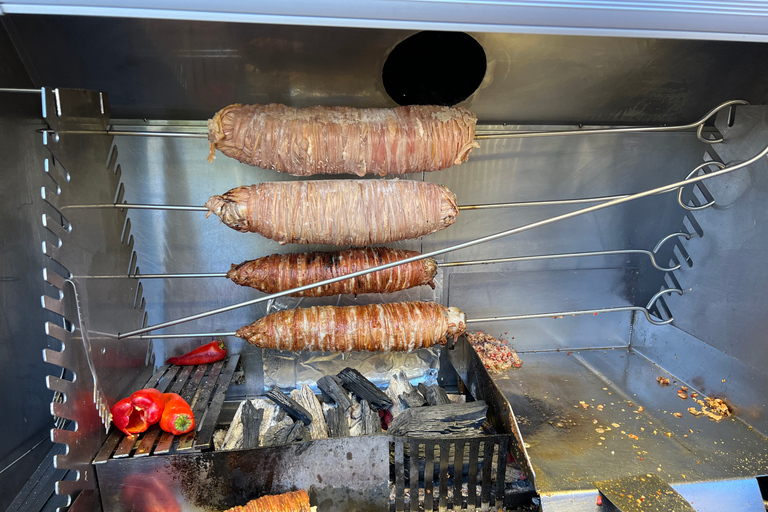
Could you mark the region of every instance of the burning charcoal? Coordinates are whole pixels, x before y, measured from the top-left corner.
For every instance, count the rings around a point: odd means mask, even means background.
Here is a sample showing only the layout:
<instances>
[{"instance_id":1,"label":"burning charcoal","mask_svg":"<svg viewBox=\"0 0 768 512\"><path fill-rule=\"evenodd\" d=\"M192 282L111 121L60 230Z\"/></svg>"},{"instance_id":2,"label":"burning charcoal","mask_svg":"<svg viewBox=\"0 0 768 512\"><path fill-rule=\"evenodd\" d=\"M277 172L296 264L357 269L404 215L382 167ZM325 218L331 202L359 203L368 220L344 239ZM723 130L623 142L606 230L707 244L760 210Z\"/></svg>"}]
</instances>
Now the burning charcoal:
<instances>
[{"instance_id":1,"label":"burning charcoal","mask_svg":"<svg viewBox=\"0 0 768 512\"><path fill-rule=\"evenodd\" d=\"M298 421L294 423L293 427L287 436L286 443L303 442L312 440L310 429L301 422Z\"/></svg>"},{"instance_id":2,"label":"burning charcoal","mask_svg":"<svg viewBox=\"0 0 768 512\"><path fill-rule=\"evenodd\" d=\"M362 405L353 395L352 399L353 405L348 411L349 415L348 422L350 432L350 436L354 437L364 435L362 412Z\"/></svg>"},{"instance_id":3,"label":"burning charcoal","mask_svg":"<svg viewBox=\"0 0 768 512\"><path fill-rule=\"evenodd\" d=\"M246 402L250 402L257 411L261 411L263 415L262 421L259 428L259 439L261 439L269 428L276 425L285 417L285 413L273 402L264 398L255 398L241 402L234 416L220 448L222 450L226 450L239 449L243 448L243 413Z\"/></svg>"},{"instance_id":4,"label":"burning charcoal","mask_svg":"<svg viewBox=\"0 0 768 512\"><path fill-rule=\"evenodd\" d=\"M400 394L399 399L407 408L418 407L425 405L426 401L423 395L414 387L409 393Z\"/></svg>"},{"instance_id":5,"label":"burning charcoal","mask_svg":"<svg viewBox=\"0 0 768 512\"><path fill-rule=\"evenodd\" d=\"M442 388L436 384L428 387L426 393L426 397L427 403L431 406L447 405L451 403L446 391Z\"/></svg>"},{"instance_id":6,"label":"burning charcoal","mask_svg":"<svg viewBox=\"0 0 768 512\"><path fill-rule=\"evenodd\" d=\"M302 421L305 425L309 425L312 421L312 416L307 410L285 394L275 386L266 393L266 396L274 402L291 417L298 421Z\"/></svg>"},{"instance_id":7,"label":"burning charcoal","mask_svg":"<svg viewBox=\"0 0 768 512\"><path fill-rule=\"evenodd\" d=\"M269 428L264 435L261 442L262 446L275 446L285 444L294 426L294 421L287 417L278 424Z\"/></svg>"},{"instance_id":8,"label":"burning charcoal","mask_svg":"<svg viewBox=\"0 0 768 512\"><path fill-rule=\"evenodd\" d=\"M357 399L368 401L371 406L377 409L387 409L393 406L393 401L384 393L358 371L351 368L346 368L337 375L343 382L343 387L351 392L359 398Z\"/></svg>"},{"instance_id":9,"label":"burning charcoal","mask_svg":"<svg viewBox=\"0 0 768 512\"><path fill-rule=\"evenodd\" d=\"M362 408L363 430L364 435L372 435L382 433L381 422L377 412L372 408L368 402L364 400L362 403Z\"/></svg>"},{"instance_id":10,"label":"burning charcoal","mask_svg":"<svg viewBox=\"0 0 768 512\"><path fill-rule=\"evenodd\" d=\"M394 419L388 430L388 434L402 436L434 436L442 434L477 434L477 429L485 422L488 407L483 400L469 403L442 405L409 409Z\"/></svg>"},{"instance_id":11,"label":"burning charcoal","mask_svg":"<svg viewBox=\"0 0 768 512\"><path fill-rule=\"evenodd\" d=\"M460 394L449 394L447 395L451 403L466 403L466 395Z\"/></svg>"},{"instance_id":12,"label":"burning charcoal","mask_svg":"<svg viewBox=\"0 0 768 512\"><path fill-rule=\"evenodd\" d=\"M348 411L339 407L333 407L325 410L325 418L328 428L330 437L334 438L345 437L350 437L350 431L348 422L349 420L349 416Z\"/></svg>"},{"instance_id":13,"label":"burning charcoal","mask_svg":"<svg viewBox=\"0 0 768 512\"><path fill-rule=\"evenodd\" d=\"M318 388L333 402L343 409L351 408L352 404L347 395L347 391L342 388L343 383L339 377L330 375L332 376L324 376L317 381Z\"/></svg>"},{"instance_id":14,"label":"burning charcoal","mask_svg":"<svg viewBox=\"0 0 768 512\"><path fill-rule=\"evenodd\" d=\"M309 429L312 439L323 439L328 438L328 432L322 410L322 406L316 396L307 384L303 384L300 390L291 390L291 397L296 403L307 411L311 417L311 422L309 425Z\"/></svg>"},{"instance_id":15,"label":"burning charcoal","mask_svg":"<svg viewBox=\"0 0 768 512\"><path fill-rule=\"evenodd\" d=\"M249 449L259 447L259 433L264 414L264 410L257 410L251 401L246 400L243 406L242 414L243 434L243 449Z\"/></svg>"}]
</instances>

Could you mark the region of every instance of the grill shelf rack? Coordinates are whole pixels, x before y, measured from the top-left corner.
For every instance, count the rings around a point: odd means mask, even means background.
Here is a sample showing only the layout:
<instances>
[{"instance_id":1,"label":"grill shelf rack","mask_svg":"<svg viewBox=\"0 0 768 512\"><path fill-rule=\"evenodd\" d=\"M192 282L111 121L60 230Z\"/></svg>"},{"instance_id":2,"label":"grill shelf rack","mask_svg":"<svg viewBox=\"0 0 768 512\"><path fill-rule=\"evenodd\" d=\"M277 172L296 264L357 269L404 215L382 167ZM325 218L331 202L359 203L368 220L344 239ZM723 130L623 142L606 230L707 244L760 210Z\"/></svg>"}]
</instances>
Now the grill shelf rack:
<instances>
[{"instance_id":1,"label":"grill shelf rack","mask_svg":"<svg viewBox=\"0 0 768 512\"><path fill-rule=\"evenodd\" d=\"M177 436L161 431L157 424L153 425L145 432L131 438L114 428L94 460L94 464L103 463L110 459L136 458L157 455L207 450L212 447L212 440L217 420L225 399L226 393L238 364L240 356L236 354L214 363L192 366L162 365L152 376L143 387L147 388L152 387L164 392L171 392L179 394L191 405L196 423L195 429L191 432Z\"/></svg>"}]
</instances>

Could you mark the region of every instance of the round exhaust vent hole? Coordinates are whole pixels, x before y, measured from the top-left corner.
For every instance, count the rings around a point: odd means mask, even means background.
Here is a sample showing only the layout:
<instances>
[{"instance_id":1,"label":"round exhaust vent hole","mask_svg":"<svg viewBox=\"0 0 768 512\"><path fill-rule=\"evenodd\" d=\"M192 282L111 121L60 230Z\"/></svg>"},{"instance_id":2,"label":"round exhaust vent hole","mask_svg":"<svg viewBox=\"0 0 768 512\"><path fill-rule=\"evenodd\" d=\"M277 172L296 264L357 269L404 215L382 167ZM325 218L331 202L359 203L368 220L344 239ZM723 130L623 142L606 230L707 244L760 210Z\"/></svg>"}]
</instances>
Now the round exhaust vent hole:
<instances>
[{"instance_id":1,"label":"round exhaust vent hole","mask_svg":"<svg viewBox=\"0 0 768 512\"><path fill-rule=\"evenodd\" d=\"M484 78L487 66L486 55L480 43L467 33L454 32L424 31L409 37L401 42L391 51L386 60L382 72L383 84L388 95L400 105L454 105L465 100L475 92Z\"/></svg>"}]
</instances>

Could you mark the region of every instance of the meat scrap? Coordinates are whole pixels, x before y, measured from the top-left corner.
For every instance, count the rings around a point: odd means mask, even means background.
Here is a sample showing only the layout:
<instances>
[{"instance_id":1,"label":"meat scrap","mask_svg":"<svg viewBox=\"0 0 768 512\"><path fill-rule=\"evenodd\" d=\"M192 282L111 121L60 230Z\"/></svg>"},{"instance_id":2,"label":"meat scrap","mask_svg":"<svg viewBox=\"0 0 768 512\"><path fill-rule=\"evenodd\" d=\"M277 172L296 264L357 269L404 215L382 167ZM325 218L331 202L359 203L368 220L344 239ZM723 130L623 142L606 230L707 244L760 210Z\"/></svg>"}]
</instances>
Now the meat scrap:
<instances>
[{"instance_id":1,"label":"meat scrap","mask_svg":"<svg viewBox=\"0 0 768 512\"><path fill-rule=\"evenodd\" d=\"M252 287L269 294L287 290L415 256L419 252L378 247L329 252L319 252L284 254L275 254L232 266L226 276L238 285ZM426 258L362 276L345 280L292 294L292 296L309 297L319 297L341 294L390 293L423 285L429 285L434 289L435 285L433 280L437 272L437 265L434 259Z\"/></svg>"},{"instance_id":2,"label":"meat scrap","mask_svg":"<svg viewBox=\"0 0 768 512\"><path fill-rule=\"evenodd\" d=\"M669 386L670 384L670 380L667 378L660 376L656 378L656 380L659 385L664 386Z\"/></svg>"},{"instance_id":3,"label":"meat scrap","mask_svg":"<svg viewBox=\"0 0 768 512\"><path fill-rule=\"evenodd\" d=\"M456 337L463 333L466 327L465 314L455 307L449 308L436 303L418 301L410 302L339 307L333 306L320 306L281 311L272 313L237 331L236 335L259 347L295 351L411 351L445 342L449 335Z\"/></svg>"},{"instance_id":4,"label":"meat scrap","mask_svg":"<svg viewBox=\"0 0 768 512\"><path fill-rule=\"evenodd\" d=\"M522 366L522 361L514 350L504 341L498 340L492 336L479 331L478 333L467 333L467 338L469 342L478 354L481 361L487 369L493 372L503 371L512 368L518 368Z\"/></svg>"},{"instance_id":5,"label":"meat scrap","mask_svg":"<svg viewBox=\"0 0 768 512\"><path fill-rule=\"evenodd\" d=\"M300 176L323 174L387 175L440 170L466 161L471 150L479 146L474 140L477 117L463 107L425 106L405 106L393 108L362 108L317 106L306 108L296 108L279 104L251 105L232 104L220 110L208 122L210 150L208 161L213 162L216 148L227 156L247 164Z\"/></svg>"},{"instance_id":6,"label":"meat scrap","mask_svg":"<svg viewBox=\"0 0 768 512\"><path fill-rule=\"evenodd\" d=\"M406 180L319 180L313 181L272 182L235 188L221 195L212 196L206 203L206 208L230 228L243 232L255 232L280 243L321 244L363 246L416 238L441 230L453 224L459 214L455 195L445 187L434 183Z\"/></svg>"},{"instance_id":7,"label":"meat scrap","mask_svg":"<svg viewBox=\"0 0 768 512\"><path fill-rule=\"evenodd\" d=\"M286 493L280 495L266 496L250 501L245 506L237 506L226 510L225 512L309 512L311 511L308 493L302 489L298 491Z\"/></svg>"}]
</instances>

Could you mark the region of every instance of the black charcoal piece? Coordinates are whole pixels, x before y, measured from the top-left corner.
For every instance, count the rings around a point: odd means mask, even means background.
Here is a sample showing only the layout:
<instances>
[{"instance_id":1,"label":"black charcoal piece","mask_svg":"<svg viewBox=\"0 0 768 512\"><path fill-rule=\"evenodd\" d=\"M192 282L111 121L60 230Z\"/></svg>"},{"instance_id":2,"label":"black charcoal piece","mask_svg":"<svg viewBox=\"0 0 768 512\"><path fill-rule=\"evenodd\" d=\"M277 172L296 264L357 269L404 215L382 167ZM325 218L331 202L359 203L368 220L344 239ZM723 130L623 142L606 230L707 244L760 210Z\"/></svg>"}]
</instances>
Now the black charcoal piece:
<instances>
[{"instance_id":1,"label":"black charcoal piece","mask_svg":"<svg viewBox=\"0 0 768 512\"><path fill-rule=\"evenodd\" d=\"M364 435L370 435L382 433L381 422L377 412L374 410L368 402L363 400L361 403L362 409L363 431Z\"/></svg>"},{"instance_id":2,"label":"black charcoal piece","mask_svg":"<svg viewBox=\"0 0 768 512\"><path fill-rule=\"evenodd\" d=\"M266 394L266 397L270 399L274 402L292 418L297 421L302 421L305 425L309 425L312 421L311 414L303 407L276 387L272 387Z\"/></svg>"},{"instance_id":3,"label":"black charcoal piece","mask_svg":"<svg viewBox=\"0 0 768 512\"><path fill-rule=\"evenodd\" d=\"M426 393L426 397L427 403L431 406L446 405L451 403L446 391L442 388L436 384L428 387Z\"/></svg>"},{"instance_id":4,"label":"black charcoal piece","mask_svg":"<svg viewBox=\"0 0 768 512\"><path fill-rule=\"evenodd\" d=\"M393 401L383 392L367 379L357 370L350 368L346 368L337 375L343 381L343 387L350 391L361 401L365 400L373 407L377 409L388 409L393 406Z\"/></svg>"},{"instance_id":5,"label":"black charcoal piece","mask_svg":"<svg viewBox=\"0 0 768 512\"><path fill-rule=\"evenodd\" d=\"M311 434L309 430L306 425L299 421L296 421L293 426L287 437L286 441L287 443L300 442L310 441L312 439Z\"/></svg>"},{"instance_id":6,"label":"black charcoal piece","mask_svg":"<svg viewBox=\"0 0 768 512\"><path fill-rule=\"evenodd\" d=\"M332 403L335 403L343 409L348 409L353 405L347 396L347 392L343 388L343 382L338 376L323 376L317 381L317 385L323 394L331 399Z\"/></svg>"},{"instance_id":7,"label":"black charcoal piece","mask_svg":"<svg viewBox=\"0 0 768 512\"><path fill-rule=\"evenodd\" d=\"M349 422L349 415L348 411L338 407L328 409L325 413L325 419L328 427L330 438L350 437Z\"/></svg>"},{"instance_id":8,"label":"black charcoal piece","mask_svg":"<svg viewBox=\"0 0 768 512\"><path fill-rule=\"evenodd\" d=\"M477 435L480 427L486 419L488 407L483 400L464 404L452 404L408 409L393 419L387 433L391 435L404 436L434 436L444 434L466 434Z\"/></svg>"},{"instance_id":9,"label":"black charcoal piece","mask_svg":"<svg viewBox=\"0 0 768 512\"><path fill-rule=\"evenodd\" d=\"M243 435L243 449L251 449L259 446L259 433L263 419L264 411L260 409L257 410L250 400L246 400L244 403L242 413Z\"/></svg>"}]
</instances>

